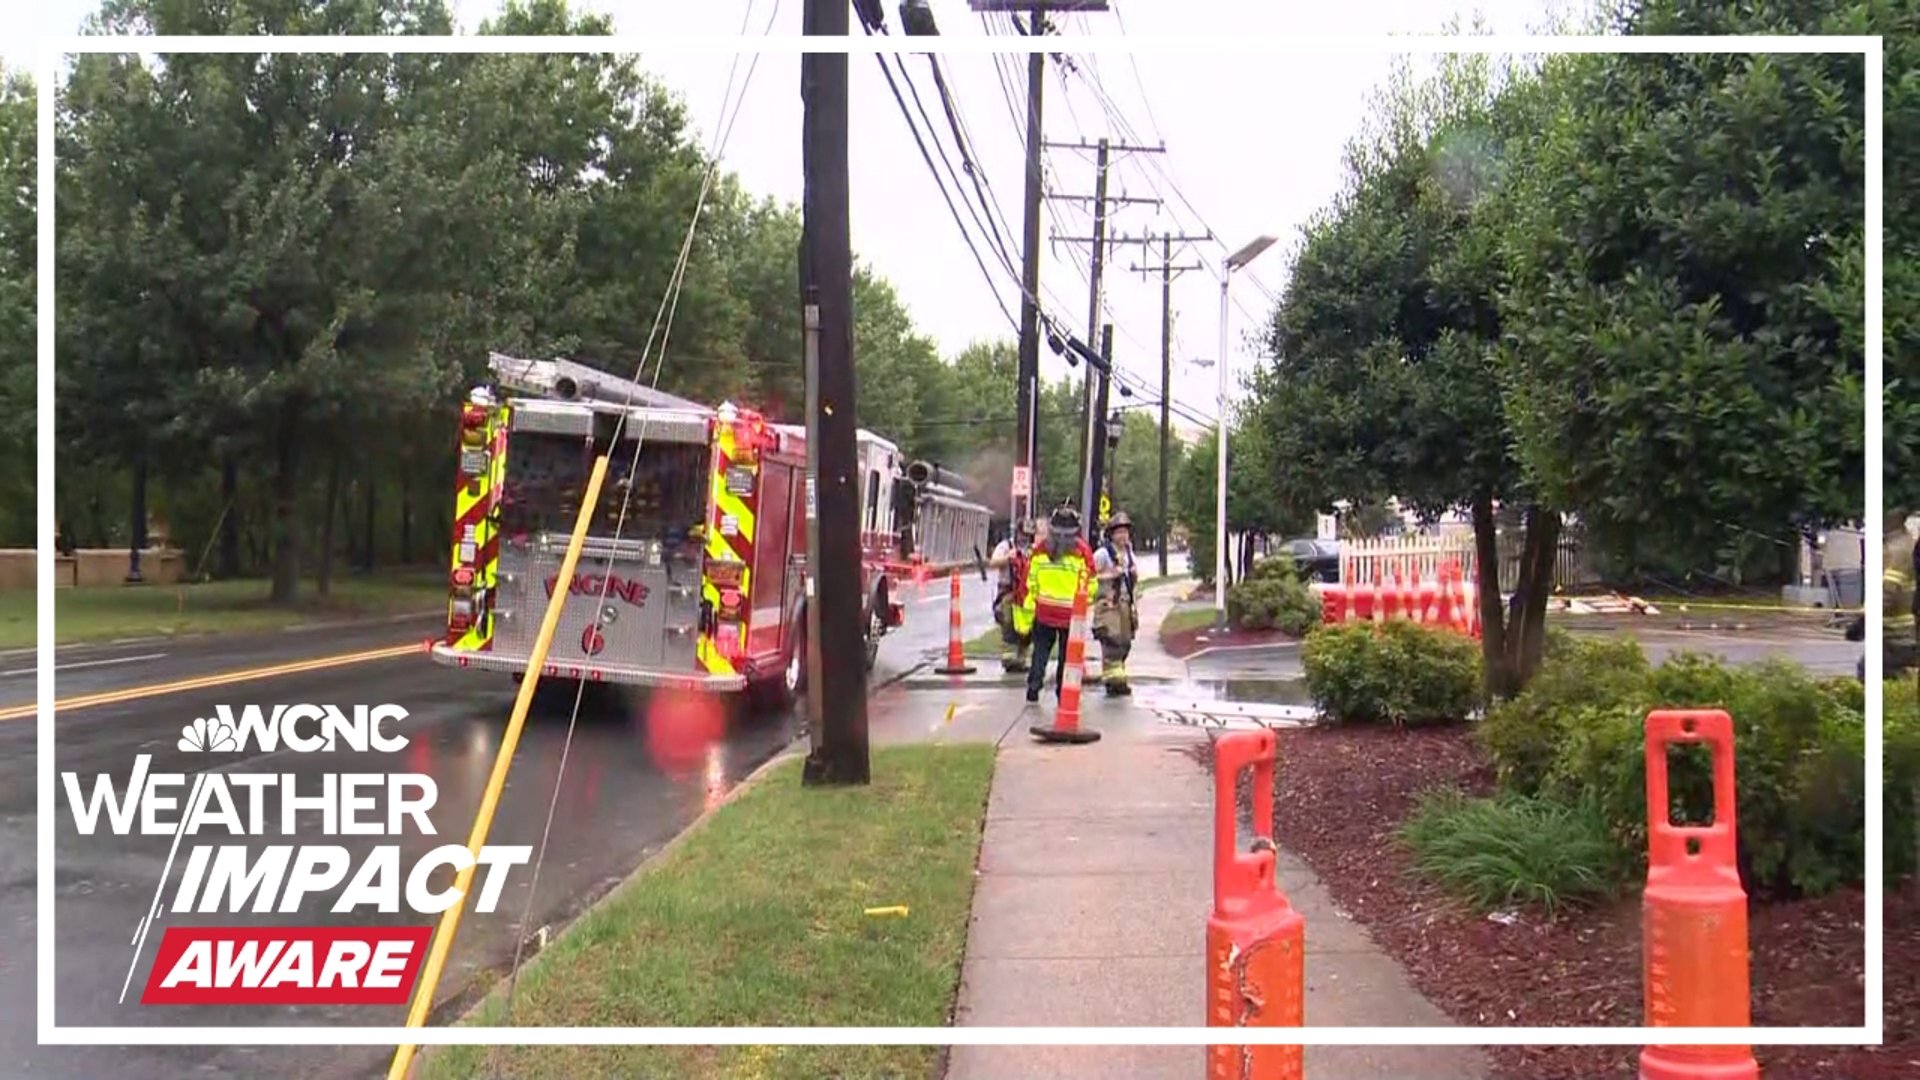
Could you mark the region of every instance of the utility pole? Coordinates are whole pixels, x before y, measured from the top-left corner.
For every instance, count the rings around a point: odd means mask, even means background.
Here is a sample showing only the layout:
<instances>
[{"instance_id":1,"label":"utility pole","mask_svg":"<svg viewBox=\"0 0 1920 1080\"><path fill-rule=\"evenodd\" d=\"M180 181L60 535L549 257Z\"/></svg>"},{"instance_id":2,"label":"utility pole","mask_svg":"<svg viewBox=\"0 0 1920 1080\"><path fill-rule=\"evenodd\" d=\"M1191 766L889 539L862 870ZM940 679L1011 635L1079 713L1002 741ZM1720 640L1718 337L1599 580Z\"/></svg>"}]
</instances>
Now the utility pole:
<instances>
[{"instance_id":1,"label":"utility pole","mask_svg":"<svg viewBox=\"0 0 1920 1080\"><path fill-rule=\"evenodd\" d=\"M1016 421L1019 444L1016 461L1028 470L1029 494L1011 507L1012 521L1038 517L1034 504L1039 488L1037 453L1037 409L1039 389L1039 312L1038 305L1043 177L1043 139L1042 104L1045 54L1037 49L1029 54L1026 141L1026 172L1024 198L1022 290L1018 351ZM1029 36L1038 37L1047 31L1042 4L1036 3L1031 10Z\"/></svg>"},{"instance_id":2,"label":"utility pole","mask_svg":"<svg viewBox=\"0 0 1920 1080\"><path fill-rule=\"evenodd\" d=\"M1097 493L1100 489L1096 469L1096 450L1104 436L1096 429L1104 429L1106 409L1106 385L1111 376L1096 374L1089 365L1087 376L1089 383L1084 432L1084 449L1081 499L1091 527L1098 512ZM1211 240L1211 236L1108 236L1101 232L1094 237L1053 237L1056 242L1094 242L1096 251L1109 246L1123 244L1185 243ZM1166 353L1169 349L1163 344L1162 415L1163 433L1167 425L1166 402L1170 395ZM1158 200L1108 196L1107 202L1156 203ZM1104 264L1096 257L1094 276L1096 290ZM1110 348L1102 354L1109 373L1113 370L1111 352ZM1094 308L1098 312L1098 295L1096 291ZM1055 198L1080 198L1076 196L1051 196ZM1131 151L1144 148L1128 147ZM1163 462L1165 438L1163 434Z\"/></svg>"},{"instance_id":3,"label":"utility pole","mask_svg":"<svg viewBox=\"0 0 1920 1080\"><path fill-rule=\"evenodd\" d=\"M1100 505L1107 487L1103 482L1106 461L1109 397L1113 359L1113 328L1110 323L1101 325L1099 341L1100 355L1106 371L1097 373L1090 370L1087 375L1097 388L1089 416L1090 445L1085 494L1087 538L1091 544L1098 540L1098 530L1107 518Z\"/></svg>"},{"instance_id":4,"label":"utility pole","mask_svg":"<svg viewBox=\"0 0 1920 1080\"><path fill-rule=\"evenodd\" d=\"M1176 239L1183 243L1203 238L1178 237L1166 234L1161 237L1162 257L1159 269L1162 287L1161 375L1158 480L1158 503L1159 519L1157 540L1160 575L1165 578L1169 572L1168 544L1170 511L1169 488L1171 366L1171 284L1175 274L1203 268L1201 264L1172 265L1172 249ZM1131 268L1140 273L1150 268L1136 266Z\"/></svg>"},{"instance_id":5,"label":"utility pole","mask_svg":"<svg viewBox=\"0 0 1920 1080\"><path fill-rule=\"evenodd\" d=\"M846 53L808 53L802 62L804 205L802 277L809 345L806 358L808 462L808 572L812 577L807 622L809 728L818 731L803 770L803 785L865 784L871 780L864 649L856 647L865 633L856 430L849 183L848 60ZM846 38L850 27L849 0L805 0L803 35Z\"/></svg>"},{"instance_id":6,"label":"utility pole","mask_svg":"<svg viewBox=\"0 0 1920 1080\"><path fill-rule=\"evenodd\" d=\"M1106 251L1110 243L1107 233L1107 217L1109 204L1161 204L1159 199L1108 195L1108 178L1112 152L1164 153L1164 146L1142 146L1115 144L1104 136L1096 143L1047 143L1054 148L1096 151L1096 181L1094 195L1053 195L1047 197L1061 201L1091 201L1094 205L1093 235L1088 240L1092 247L1091 254L1088 337L1095 340L1101 331L1102 288ZM1096 468L1098 430L1104 426L1104 404L1107 377L1088 368L1083 393L1081 507L1090 534L1097 525L1097 493Z\"/></svg>"}]
</instances>

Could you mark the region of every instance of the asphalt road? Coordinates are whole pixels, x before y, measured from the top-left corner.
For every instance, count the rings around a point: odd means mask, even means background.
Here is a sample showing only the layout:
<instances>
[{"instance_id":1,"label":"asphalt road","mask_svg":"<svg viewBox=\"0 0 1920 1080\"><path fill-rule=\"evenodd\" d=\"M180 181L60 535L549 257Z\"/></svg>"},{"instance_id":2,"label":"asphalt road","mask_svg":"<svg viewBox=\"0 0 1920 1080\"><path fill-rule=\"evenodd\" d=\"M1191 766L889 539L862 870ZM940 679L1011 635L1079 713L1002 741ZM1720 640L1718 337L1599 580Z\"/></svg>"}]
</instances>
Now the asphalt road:
<instances>
[{"instance_id":1,"label":"asphalt road","mask_svg":"<svg viewBox=\"0 0 1920 1080\"><path fill-rule=\"evenodd\" d=\"M245 752L217 759L217 772L292 774L296 790L317 791L322 774L346 771L418 772L434 778L439 796L430 818L437 835L399 837L403 869L434 845L465 842L516 689L506 677L438 668L419 651L274 674L292 664L417 643L435 629L426 621L232 638L145 642L58 651L56 698L120 693L122 699L57 711L57 769L78 773L86 791L100 772L123 788L138 754L152 754L152 771L201 772L212 761L178 750L181 727L223 705L400 705L409 714L398 726L412 743L398 754ZM631 872L746 774L791 742L799 727L793 715L721 718L635 696L612 694L584 706L556 795L570 699L545 703L523 734L489 843L537 845L551 800L558 801L526 933L561 925ZM79 834L71 811L61 809L56 844L56 1012L61 1025L399 1025L403 1007L148 1007L137 1004L160 934L167 925L421 924L420 915L332 915L333 890L287 915L163 915L135 958L135 929L155 897L171 844L167 836ZM39 1047L35 1045L35 725L30 718L0 722L0 1076L113 1078L298 1076L316 1078L382 1075L390 1050L332 1047ZM435 1003L446 1008L509 964L529 894L530 867L515 868L495 913L467 912ZM876 686L905 676L944 650L948 634L947 591L936 582L926 597L909 599L907 625L883 640L872 680ZM33 702L32 656L0 656L0 709ZM389 836L326 836L308 813L296 838L245 838L250 850L275 842L340 843L355 861ZM989 627L990 586L973 576L963 583L964 636Z\"/></svg>"}]
</instances>

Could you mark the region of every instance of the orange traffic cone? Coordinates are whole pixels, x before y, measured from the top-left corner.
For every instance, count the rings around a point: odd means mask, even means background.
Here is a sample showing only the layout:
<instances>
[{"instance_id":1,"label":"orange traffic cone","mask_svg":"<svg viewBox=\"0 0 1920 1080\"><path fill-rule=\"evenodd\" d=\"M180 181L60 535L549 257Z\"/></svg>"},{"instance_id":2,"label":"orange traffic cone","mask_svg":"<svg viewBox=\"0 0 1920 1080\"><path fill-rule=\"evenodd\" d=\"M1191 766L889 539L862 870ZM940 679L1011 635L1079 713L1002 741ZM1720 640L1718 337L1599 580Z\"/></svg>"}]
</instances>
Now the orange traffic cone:
<instances>
[{"instance_id":1,"label":"orange traffic cone","mask_svg":"<svg viewBox=\"0 0 1920 1080\"><path fill-rule=\"evenodd\" d=\"M1751 1025L1747 901L1737 867L1734 742L1731 716L1722 710L1657 710L1647 716L1645 745L1647 803L1649 815L1649 870L1643 897L1643 993L1648 1027L1746 1027ZM1751 1049L1745 1046L1650 1045L1642 1050L1640 1080L1758 1080L1760 1073ZM1713 761L1713 825L1676 827L1670 820L1668 761L1670 745L1706 744Z\"/></svg>"},{"instance_id":2,"label":"orange traffic cone","mask_svg":"<svg viewBox=\"0 0 1920 1080\"><path fill-rule=\"evenodd\" d=\"M1031 735L1045 742L1084 744L1098 741L1100 732L1080 727L1081 692L1084 674L1087 628L1087 593L1083 584L1076 594L1062 674L1059 700L1052 726L1035 725L1030 728Z\"/></svg>"},{"instance_id":3,"label":"orange traffic cone","mask_svg":"<svg viewBox=\"0 0 1920 1080\"><path fill-rule=\"evenodd\" d=\"M950 586L949 638L946 662L943 666L935 669L939 675L969 675L975 673L977 669L966 661L962 636L961 575L955 574L949 577Z\"/></svg>"}]
</instances>

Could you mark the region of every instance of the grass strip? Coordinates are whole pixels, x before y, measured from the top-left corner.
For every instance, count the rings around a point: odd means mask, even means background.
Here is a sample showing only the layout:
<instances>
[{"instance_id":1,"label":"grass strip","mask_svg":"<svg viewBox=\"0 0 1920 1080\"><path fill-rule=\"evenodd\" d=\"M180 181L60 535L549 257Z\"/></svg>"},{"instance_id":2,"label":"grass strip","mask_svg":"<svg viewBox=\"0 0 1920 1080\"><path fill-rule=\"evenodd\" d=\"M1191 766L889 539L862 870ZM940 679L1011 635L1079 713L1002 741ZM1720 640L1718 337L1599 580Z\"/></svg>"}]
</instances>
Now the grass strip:
<instances>
[{"instance_id":1,"label":"grass strip","mask_svg":"<svg viewBox=\"0 0 1920 1080\"><path fill-rule=\"evenodd\" d=\"M56 642L65 644L181 634L270 632L309 622L387 617L432 611L446 602L447 588L443 573L411 571L370 577L335 576L329 597L316 596L313 581L302 581L297 601L284 607L269 603L270 581L254 579L175 585L108 586L60 589L56 595ZM0 591L0 648L28 647L35 643L35 595L32 589Z\"/></svg>"},{"instance_id":2,"label":"grass strip","mask_svg":"<svg viewBox=\"0 0 1920 1080\"><path fill-rule=\"evenodd\" d=\"M995 754L989 743L875 749L870 787L803 789L797 759L778 765L692 835L589 913L522 972L510 1020L517 1026L946 1026L966 944L976 862ZM621 1077L684 1080L923 1080L933 1069L937 1047L741 1047L555 1046L430 1048L418 1073L425 1080L502 1076L529 1078ZM497 990L461 1022L485 1025L500 1023L502 996ZM906 906L905 917L865 914L868 908Z\"/></svg>"}]
</instances>

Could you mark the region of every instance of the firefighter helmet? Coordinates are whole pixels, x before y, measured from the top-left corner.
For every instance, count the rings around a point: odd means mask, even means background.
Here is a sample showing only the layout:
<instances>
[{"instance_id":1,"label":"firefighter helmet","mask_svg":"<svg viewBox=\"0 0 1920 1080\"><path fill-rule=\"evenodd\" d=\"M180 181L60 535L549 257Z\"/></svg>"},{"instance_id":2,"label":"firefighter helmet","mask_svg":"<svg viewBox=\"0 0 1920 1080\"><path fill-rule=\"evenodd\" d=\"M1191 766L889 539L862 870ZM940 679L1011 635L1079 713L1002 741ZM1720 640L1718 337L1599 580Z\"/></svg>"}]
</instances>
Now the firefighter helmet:
<instances>
[{"instance_id":1,"label":"firefighter helmet","mask_svg":"<svg viewBox=\"0 0 1920 1080\"><path fill-rule=\"evenodd\" d=\"M1082 526L1079 512L1071 506L1061 506L1053 511L1050 516L1049 523L1050 530L1068 532L1076 531Z\"/></svg>"},{"instance_id":2,"label":"firefighter helmet","mask_svg":"<svg viewBox=\"0 0 1920 1080\"><path fill-rule=\"evenodd\" d=\"M1123 529L1130 529L1131 525L1130 519L1124 511L1114 513L1107 523L1106 529L1109 534L1116 530Z\"/></svg>"}]
</instances>

